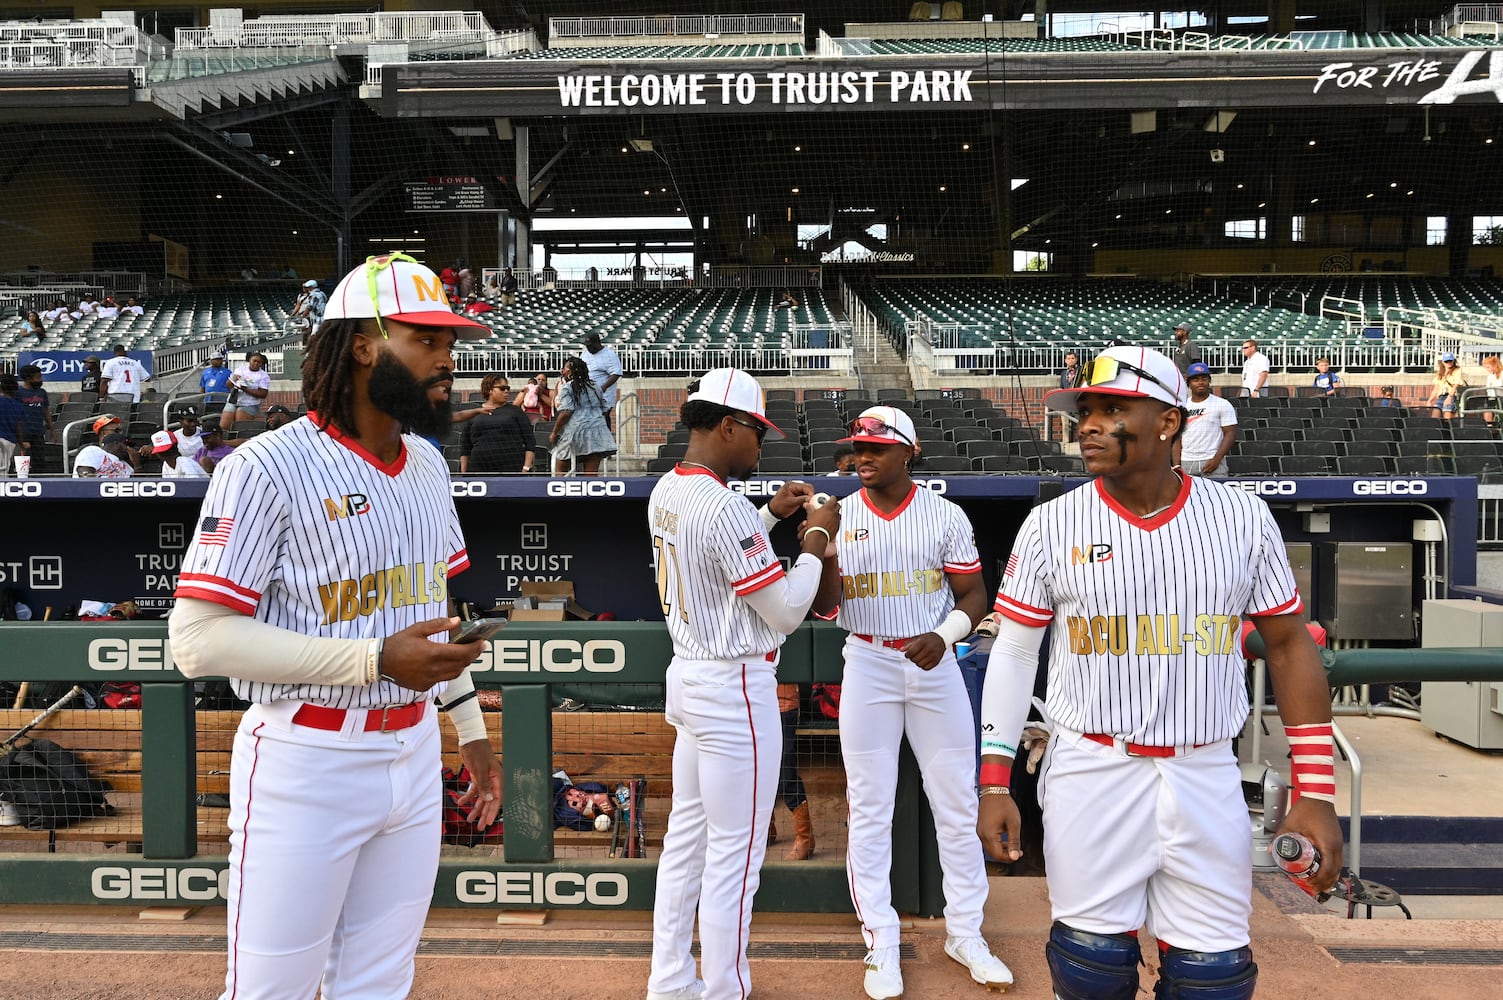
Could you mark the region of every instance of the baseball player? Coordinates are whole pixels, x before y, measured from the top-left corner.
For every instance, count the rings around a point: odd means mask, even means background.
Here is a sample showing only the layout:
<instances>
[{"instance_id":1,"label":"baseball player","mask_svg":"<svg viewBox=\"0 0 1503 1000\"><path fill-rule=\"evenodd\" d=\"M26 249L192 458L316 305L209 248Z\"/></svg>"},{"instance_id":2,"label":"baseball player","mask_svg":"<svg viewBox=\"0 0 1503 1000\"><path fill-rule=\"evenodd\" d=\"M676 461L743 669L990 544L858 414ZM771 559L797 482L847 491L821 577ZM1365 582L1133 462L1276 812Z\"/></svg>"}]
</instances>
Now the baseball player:
<instances>
[{"instance_id":1,"label":"baseball player","mask_svg":"<svg viewBox=\"0 0 1503 1000\"><path fill-rule=\"evenodd\" d=\"M1013 983L1010 970L992 954L980 931L988 887L983 854L976 839L975 742L969 699L952 649L986 612L986 596L971 524L958 506L912 482L909 465L920 449L911 417L892 406L873 406L854 420L850 437L862 490L846 502L840 539L827 550L814 610L846 629L839 737L846 772L849 821L847 865L852 898L869 952L865 959L864 990L874 1000L902 996L903 982L899 965L899 918L891 903L892 823L900 747L905 732L918 760L936 828L946 903L946 954L967 968L974 982L1004 990Z\"/></svg>"},{"instance_id":2,"label":"baseball player","mask_svg":"<svg viewBox=\"0 0 1503 1000\"><path fill-rule=\"evenodd\" d=\"M1250 948L1251 878L1247 815L1232 744L1249 710L1239 638L1241 620L1250 617L1267 643L1267 662L1294 753L1295 802L1283 827L1312 839L1325 856L1315 888L1329 890L1341 867L1342 839L1334 811L1334 763L1328 690L1315 647L1298 614L1301 605L1277 526L1264 501L1210 479L1180 475L1171 465L1171 450L1185 422L1181 373L1167 356L1143 347L1112 347L1085 368L1079 388L1049 392L1045 405L1077 414L1082 458L1095 480L1031 511L1018 533L994 607L1002 614L983 694L980 836L990 855L1006 861L1020 858L1019 813L1008 793L1011 766L1027 713L1045 625L1053 624L1045 712L1054 729L1039 773L1045 856L1054 922L1046 949L1055 994L1062 1000L1127 1000L1138 993L1138 930L1146 925L1161 949L1156 997L1244 1000L1253 996L1257 973Z\"/></svg>"},{"instance_id":3,"label":"baseball player","mask_svg":"<svg viewBox=\"0 0 1503 1000\"><path fill-rule=\"evenodd\" d=\"M187 676L228 675L236 695L250 702L235 737L231 770L227 998L401 998L410 994L416 950L436 877L440 846L441 764L435 697L448 710L474 783L462 800L477 827L487 828L500 809L500 775L466 669L477 648L443 641L458 620L449 616L449 578L469 566L442 457L418 436L447 432L455 337L486 335L485 329L449 311L436 275L404 254L371 259L343 279L304 367L308 416L239 447L216 467L181 574L168 629L178 665Z\"/></svg>"},{"instance_id":4,"label":"baseball player","mask_svg":"<svg viewBox=\"0 0 1503 1000\"><path fill-rule=\"evenodd\" d=\"M800 532L802 552L787 573L772 551L768 531L779 519L795 513L814 492L807 483L788 482L761 511L725 485L728 478L745 478L755 470L764 436L784 436L766 417L762 387L744 371L726 368L710 370L692 390L679 415L691 434L684 459L653 488L648 512L660 601L675 651L666 675L666 718L675 728L672 804L657 873L652 964L647 1000L745 1000L752 987L746 951L752 910L778 783L782 738L775 677L780 645L806 616L820 578L820 555L839 526L838 502L811 510ZM691 950L697 906L703 980L697 979Z\"/></svg>"}]
</instances>

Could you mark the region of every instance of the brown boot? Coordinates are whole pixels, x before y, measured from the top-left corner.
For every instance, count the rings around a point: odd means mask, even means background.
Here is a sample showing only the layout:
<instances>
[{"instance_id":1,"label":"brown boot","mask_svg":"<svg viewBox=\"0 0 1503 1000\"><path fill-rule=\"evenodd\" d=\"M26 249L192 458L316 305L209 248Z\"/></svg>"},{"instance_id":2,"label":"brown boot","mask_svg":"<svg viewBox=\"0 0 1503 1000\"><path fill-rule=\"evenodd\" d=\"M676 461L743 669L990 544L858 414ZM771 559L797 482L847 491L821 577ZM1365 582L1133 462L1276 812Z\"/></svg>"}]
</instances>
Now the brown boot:
<instances>
[{"instance_id":1,"label":"brown boot","mask_svg":"<svg viewBox=\"0 0 1503 1000\"><path fill-rule=\"evenodd\" d=\"M770 815L767 841L768 845L777 843L778 839L775 816L775 809L774 813Z\"/></svg>"},{"instance_id":2,"label":"brown boot","mask_svg":"<svg viewBox=\"0 0 1503 1000\"><path fill-rule=\"evenodd\" d=\"M785 854L785 860L796 861L807 860L812 856L816 845L812 825L808 801L806 800L792 813L794 822L795 840Z\"/></svg>"}]
</instances>

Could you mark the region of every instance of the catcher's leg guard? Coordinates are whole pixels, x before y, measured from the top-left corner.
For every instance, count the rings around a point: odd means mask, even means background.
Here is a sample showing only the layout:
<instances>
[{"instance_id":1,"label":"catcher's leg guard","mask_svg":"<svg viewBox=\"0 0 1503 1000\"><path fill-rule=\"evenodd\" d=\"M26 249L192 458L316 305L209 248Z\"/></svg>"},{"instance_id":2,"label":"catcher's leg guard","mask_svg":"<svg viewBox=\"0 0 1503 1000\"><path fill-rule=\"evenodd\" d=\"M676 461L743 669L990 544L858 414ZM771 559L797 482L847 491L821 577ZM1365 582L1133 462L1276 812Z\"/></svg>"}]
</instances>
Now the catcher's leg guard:
<instances>
[{"instance_id":1,"label":"catcher's leg guard","mask_svg":"<svg viewBox=\"0 0 1503 1000\"><path fill-rule=\"evenodd\" d=\"M1191 951L1171 946L1162 951L1160 972L1155 991L1155 1000L1249 1000L1253 999L1258 970L1252 959L1251 949L1246 947L1222 952Z\"/></svg>"},{"instance_id":2,"label":"catcher's leg guard","mask_svg":"<svg viewBox=\"0 0 1503 1000\"><path fill-rule=\"evenodd\" d=\"M1138 966L1142 958L1137 937L1126 934L1101 935L1076 929L1056 920L1052 927L1045 951L1057 1000L1133 1000L1138 990Z\"/></svg>"}]
</instances>

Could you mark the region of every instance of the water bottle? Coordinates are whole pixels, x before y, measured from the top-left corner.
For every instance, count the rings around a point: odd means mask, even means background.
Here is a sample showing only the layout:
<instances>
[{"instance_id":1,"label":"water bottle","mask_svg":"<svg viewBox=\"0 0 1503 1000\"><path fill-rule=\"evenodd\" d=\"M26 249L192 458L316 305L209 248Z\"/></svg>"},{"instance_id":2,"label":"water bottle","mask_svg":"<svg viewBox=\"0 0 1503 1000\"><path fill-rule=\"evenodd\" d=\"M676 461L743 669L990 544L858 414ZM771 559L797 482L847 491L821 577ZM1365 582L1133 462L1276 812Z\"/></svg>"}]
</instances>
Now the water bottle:
<instances>
[{"instance_id":1,"label":"water bottle","mask_svg":"<svg viewBox=\"0 0 1503 1000\"><path fill-rule=\"evenodd\" d=\"M1271 844L1270 853L1274 861L1287 875L1308 892L1315 893L1308 883L1321 869L1321 853L1308 838L1298 833L1286 833L1276 837Z\"/></svg>"}]
</instances>

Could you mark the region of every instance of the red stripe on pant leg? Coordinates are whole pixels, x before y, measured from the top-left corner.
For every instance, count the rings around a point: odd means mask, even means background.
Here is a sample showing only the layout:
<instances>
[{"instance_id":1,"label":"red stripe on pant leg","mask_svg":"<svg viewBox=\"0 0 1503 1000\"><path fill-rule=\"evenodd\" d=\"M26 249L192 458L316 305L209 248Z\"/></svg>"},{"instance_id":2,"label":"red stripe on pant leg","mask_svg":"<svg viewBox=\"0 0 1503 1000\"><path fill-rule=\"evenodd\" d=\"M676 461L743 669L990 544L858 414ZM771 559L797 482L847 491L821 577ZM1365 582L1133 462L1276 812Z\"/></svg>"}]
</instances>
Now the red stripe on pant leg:
<instances>
[{"instance_id":1,"label":"red stripe on pant leg","mask_svg":"<svg viewBox=\"0 0 1503 1000\"><path fill-rule=\"evenodd\" d=\"M748 996L747 984L741 979L739 960L744 945L742 941L742 928L745 924L744 911L746 903L746 893L757 827L756 812L759 761L757 752L755 724L746 679L746 668L743 663L741 670L743 697L746 706L749 730L752 738L753 779L752 786L752 815L749 827L748 843L743 873L743 882L738 905L738 921L736 938L737 946L735 957L738 982L743 1000Z\"/></svg>"},{"instance_id":2,"label":"red stripe on pant leg","mask_svg":"<svg viewBox=\"0 0 1503 1000\"><path fill-rule=\"evenodd\" d=\"M846 867L847 867L848 885L853 905L862 929L863 939L869 949L874 947L875 938L867 929L856 889L856 884L849 860L849 851L848 851ZM849 785L847 791L847 830L851 829L851 813Z\"/></svg>"},{"instance_id":3,"label":"red stripe on pant leg","mask_svg":"<svg viewBox=\"0 0 1503 1000\"><path fill-rule=\"evenodd\" d=\"M260 723L253 731L255 750L248 783L244 826L242 827L241 874L237 896L235 918L235 951L234 971L229 992L231 1000L236 996L240 966L238 951L240 940L240 929L239 920L243 907L243 900L245 892L245 860L248 850L248 828L253 797L254 778L259 756L260 731L266 723Z\"/></svg>"}]
</instances>

